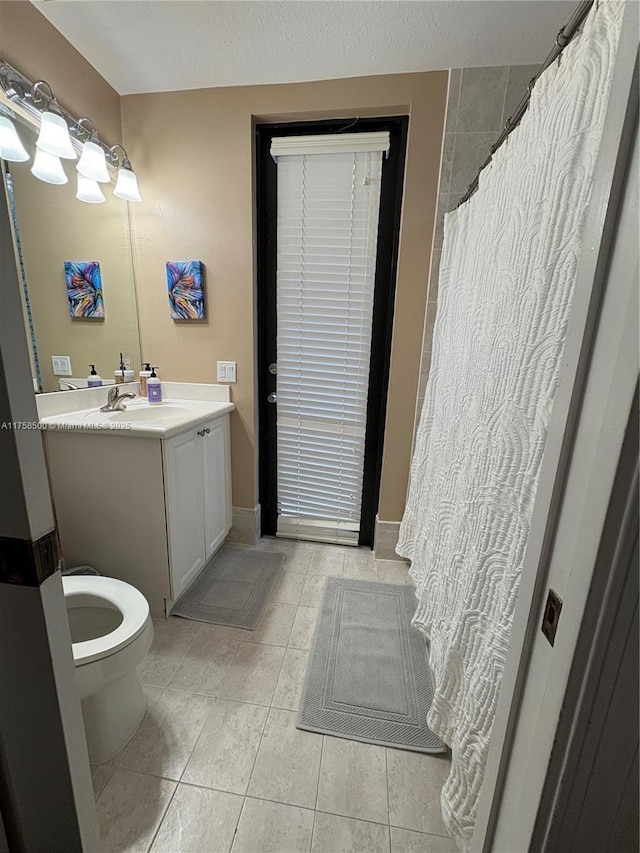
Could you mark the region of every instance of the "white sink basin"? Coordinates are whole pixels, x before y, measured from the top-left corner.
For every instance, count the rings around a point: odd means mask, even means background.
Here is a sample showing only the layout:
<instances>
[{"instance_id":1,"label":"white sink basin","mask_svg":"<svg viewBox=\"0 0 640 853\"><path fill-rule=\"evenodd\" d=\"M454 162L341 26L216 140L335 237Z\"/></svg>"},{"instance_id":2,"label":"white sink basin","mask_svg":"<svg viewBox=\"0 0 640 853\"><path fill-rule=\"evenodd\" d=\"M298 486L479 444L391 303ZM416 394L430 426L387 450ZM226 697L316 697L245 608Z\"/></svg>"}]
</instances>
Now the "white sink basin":
<instances>
[{"instance_id":1,"label":"white sink basin","mask_svg":"<svg viewBox=\"0 0 640 853\"><path fill-rule=\"evenodd\" d=\"M129 423L145 423L152 422L161 423L165 421L183 417L192 411L192 407L173 404L159 404L154 406L153 405L133 407L120 411L110 412L91 412L85 416L85 420L97 423L107 421Z\"/></svg>"},{"instance_id":2,"label":"white sink basin","mask_svg":"<svg viewBox=\"0 0 640 853\"><path fill-rule=\"evenodd\" d=\"M126 402L127 409L103 412L98 407L105 402L104 394L94 394L98 389L90 389L84 393L92 395L94 408L85 408L40 418L44 430L76 430L93 434L143 438L166 439L180 434L186 430L227 414L234 410L234 405L228 400L185 399L181 397L169 397L159 404L149 404L146 399L138 397ZM58 398L66 395L52 395Z\"/></svg>"}]
</instances>

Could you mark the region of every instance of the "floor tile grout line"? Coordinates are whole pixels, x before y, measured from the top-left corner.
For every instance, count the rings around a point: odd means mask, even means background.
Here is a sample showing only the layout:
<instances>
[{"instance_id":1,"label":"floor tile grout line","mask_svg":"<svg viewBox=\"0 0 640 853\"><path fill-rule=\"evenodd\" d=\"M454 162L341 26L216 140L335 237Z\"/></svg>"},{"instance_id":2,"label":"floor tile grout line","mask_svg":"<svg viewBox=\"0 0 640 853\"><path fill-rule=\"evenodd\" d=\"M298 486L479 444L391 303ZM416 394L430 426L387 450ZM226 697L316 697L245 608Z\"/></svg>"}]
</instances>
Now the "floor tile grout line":
<instances>
[{"instance_id":1,"label":"floor tile grout line","mask_svg":"<svg viewBox=\"0 0 640 853\"><path fill-rule=\"evenodd\" d=\"M249 772L247 783L244 794L246 800L248 793L260 750L271 710L270 706L264 720L257 749L255 754L250 773Z\"/></svg>"},{"instance_id":2,"label":"floor tile grout line","mask_svg":"<svg viewBox=\"0 0 640 853\"><path fill-rule=\"evenodd\" d=\"M229 853L233 853L233 848L234 848L237 835L239 827L243 817L246 805L247 798L245 793L245 795L240 795L243 796L243 800L242 804L234 832Z\"/></svg>"},{"instance_id":3,"label":"floor tile grout line","mask_svg":"<svg viewBox=\"0 0 640 853\"><path fill-rule=\"evenodd\" d=\"M164 822L170 806L175 796L179 786L179 782L175 782L175 786L173 791L171 795L163 812L155 832L147 849L147 853L150 853Z\"/></svg>"},{"instance_id":4,"label":"floor tile grout line","mask_svg":"<svg viewBox=\"0 0 640 853\"><path fill-rule=\"evenodd\" d=\"M149 686L161 687L162 689L166 689L185 659L202 630L202 628L204 623L199 623L199 627L185 651L175 668L169 677L166 684L162 685L154 685L150 684ZM171 618L171 614L165 621L163 622L168 623Z\"/></svg>"},{"instance_id":5,"label":"floor tile grout line","mask_svg":"<svg viewBox=\"0 0 640 853\"><path fill-rule=\"evenodd\" d=\"M286 652L287 646L281 660L280 665L277 676L274 682L273 690L271 694L269 705L269 712L273 706L273 701L284 663L284 660L286 656ZM293 622L290 630L289 637L292 629L293 631ZM295 622L295 616L294 619Z\"/></svg>"},{"instance_id":6,"label":"floor tile grout line","mask_svg":"<svg viewBox=\"0 0 640 853\"><path fill-rule=\"evenodd\" d=\"M218 697L206 697L212 699L212 706L203 721L197 736L180 775L179 784L181 784L185 773L201 737L208 719L212 716L215 706L219 702Z\"/></svg>"},{"instance_id":7,"label":"floor tile grout line","mask_svg":"<svg viewBox=\"0 0 640 853\"><path fill-rule=\"evenodd\" d=\"M352 815L341 813L333 812L326 809L321 809L317 808L314 810L318 813L330 815L335 817L339 817L360 822L374 824L372 825L389 828L391 826L387 823L369 818L356 817ZM400 829L404 827L396 827Z\"/></svg>"},{"instance_id":8,"label":"floor tile grout line","mask_svg":"<svg viewBox=\"0 0 640 853\"><path fill-rule=\"evenodd\" d=\"M242 799L242 803L234 826L234 830L232 835L231 842L228 848L227 853L231 853L233 846L235 842L236 836L246 801L246 795Z\"/></svg>"},{"instance_id":9,"label":"floor tile grout line","mask_svg":"<svg viewBox=\"0 0 640 853\"><path fill-rule=\"evenodd\" d=\"M318 812L314 808L313 815L312 830L310 842L309 851L312 851L314 843L315 838L316 824L316 820Z\"/></svg>"},{"instance_id":10,"label":"floor tile grout line","mask_svg":"<svg viewBox=\"0 0 640 853\"><path fill-rule=\"evenodd\" d=\"M418 834L425 835L429 837L438 838L443 838L447 840L452 840L452 837L447 835L443 835L433 832L428 832L410 827L403 826L393 823L395 824L389 824L390 829L394 828L417 833Z\"/></svg>"},{"instance_id":11,"label":"floor tile grout line","mask_svg":"<svg viewBox=\"0 0 640 853\"><path fill-rule=\"evenodd\" d=\"M281 648L287 648L288 646L281 643L268 642L257 640L253 640L249 637L245 638L240 638L233 636L226 636L221 633L220 639L231 642L243 643L247 645L264 645ZM209 625L213 629L245 630L240 628L234 629L230 626L225 626L214 623L203 623L203 626ZM287 602L273 602L282 606L293 607L308 606L306 605L298 605ZM143 681L142 683L153 687L157 687L163 690L163 685L158 685ZM171 681L175 675L175 671L169 680ZM184 658L179 665L180 667L184 662ZM316 607L311 609L318 609Z\"/></svg>"},{"instance_id":12,"label":"floor tile grout line","mask_svg":"<svg viewBox=\"0 0 640 853\"><path fill-rule=\"evenodd\" d=\"M322 735L322 740L320 760L319 768L318 773L318 778L316 792L316 797L315 802L314 811L318 811L318 806L320 787L320 783L321 779L324 756L324 751L326 736Z\"/></svg>"},{"instance_id":13,"label":"floor tile grout line","mask_svg":"<svg viewBox=\"0 0 640 853\"><path fill-rule=\"evenodd\" d=\"M256 800L261 802L265 802L296 809L300 809L308 812L315 813L315 809L308 806L302 806L295 804L252 794L245 794L246 799ZM340 816L339 814L334 816Z\"/></svg>"},{"instance_id":14,"label":"floor tile grout line","mask_svg":"<svg viewBox=\"0 0 640 853\"><path fill-rule=\"evenodd\" d=\"M386 789L387 811L387 823L390 827L391 814L390 813L390 798L389 783L388 760L388 754L387 747L384 747L385 765ZM390 830L389 833L390 836Z\"/></svg>"}]
</instances>

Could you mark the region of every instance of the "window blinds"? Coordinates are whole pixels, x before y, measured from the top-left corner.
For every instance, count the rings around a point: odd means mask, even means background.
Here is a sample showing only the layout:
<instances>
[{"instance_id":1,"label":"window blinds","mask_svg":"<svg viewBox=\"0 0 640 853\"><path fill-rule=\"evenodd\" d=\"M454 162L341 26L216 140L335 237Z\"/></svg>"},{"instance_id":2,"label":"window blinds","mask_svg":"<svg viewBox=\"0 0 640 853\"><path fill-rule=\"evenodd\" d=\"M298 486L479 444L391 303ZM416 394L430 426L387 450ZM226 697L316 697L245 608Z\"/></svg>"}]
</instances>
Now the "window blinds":
<instances>
[{"instance_id":1,"label":"window blinds","mask_svg":"<svg viewBox=\"0 0 640 853\"><path fill-rule=\"evenodd\" d=\"M277 424L278 534L293 537L357 545L360 523L366 419L383 146L378 144L377 150L342 150L337 153L291 153L278 157L277 208Z\"/></svg>"}]
</instances>

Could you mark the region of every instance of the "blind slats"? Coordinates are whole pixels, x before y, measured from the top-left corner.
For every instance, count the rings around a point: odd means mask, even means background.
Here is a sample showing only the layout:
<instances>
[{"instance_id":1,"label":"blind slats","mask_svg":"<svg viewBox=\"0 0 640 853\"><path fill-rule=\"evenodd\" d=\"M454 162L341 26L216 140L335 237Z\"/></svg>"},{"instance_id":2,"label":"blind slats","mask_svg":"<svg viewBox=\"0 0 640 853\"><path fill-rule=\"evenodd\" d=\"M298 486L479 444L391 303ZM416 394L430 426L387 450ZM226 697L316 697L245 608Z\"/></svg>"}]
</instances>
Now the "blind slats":
<instances>
[{"instance_id":1,"label":"blind slats","mask_svg":"<svg viewBox=\"0 0 640 853\"><path fill-rule=\"evenodd\" d=\"M383 152L349 152L336 154L303 154L278 157L277 290L278 534L357 544L360 521L378 222Z\"/></svg>"}]
</instances>

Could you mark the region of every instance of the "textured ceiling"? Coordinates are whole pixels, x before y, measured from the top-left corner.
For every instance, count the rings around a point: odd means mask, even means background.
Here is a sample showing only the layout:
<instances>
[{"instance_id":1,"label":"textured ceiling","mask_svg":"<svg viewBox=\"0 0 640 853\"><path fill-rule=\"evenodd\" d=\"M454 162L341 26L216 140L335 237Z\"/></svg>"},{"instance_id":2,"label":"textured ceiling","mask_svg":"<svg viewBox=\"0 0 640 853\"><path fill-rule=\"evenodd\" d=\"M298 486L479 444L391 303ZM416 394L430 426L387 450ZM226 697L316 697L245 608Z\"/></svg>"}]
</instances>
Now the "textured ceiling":
<instances>
[{"instance_id":1,"label":"textured ceiling","mask_svg":"<svg viewBox=\"0 0 640 853\"><path fill-rule=\"evenodd\" d=\"M420 0L376 0L370 3L359 0L285 0L281 3L268 0L90 0L35 0L35 5L121 94L226 86L290 82L463 67L536 63L543 60L553 45L557 30L570 16L576 4L559 0Z\"/></svg>"}]
</instances>

